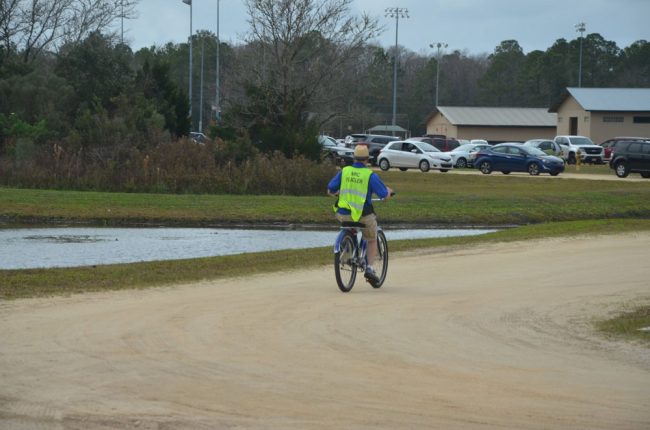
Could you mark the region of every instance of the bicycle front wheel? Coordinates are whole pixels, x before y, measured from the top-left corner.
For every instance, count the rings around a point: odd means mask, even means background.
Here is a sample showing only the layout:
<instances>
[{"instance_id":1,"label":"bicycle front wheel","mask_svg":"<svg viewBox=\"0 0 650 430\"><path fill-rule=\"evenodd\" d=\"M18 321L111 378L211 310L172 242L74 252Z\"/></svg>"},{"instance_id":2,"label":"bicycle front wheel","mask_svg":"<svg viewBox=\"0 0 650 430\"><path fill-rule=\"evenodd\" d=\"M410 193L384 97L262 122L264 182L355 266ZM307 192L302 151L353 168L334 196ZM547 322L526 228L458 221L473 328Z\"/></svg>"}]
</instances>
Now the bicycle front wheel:
<instances>
[{"instance_id":1,"label":"bicycle front wheel","mask_svg":"<svg viewBox=\"0 0 650 430\"><path fill-rule=\"evenodd\" d=\"M379 279L378 283L370 284L375 288L380 288L383 284L386 278L388 267L388 247L386 238L382 230L377 231L377 256L374 265L375 271Z\"/></svg>"},{"instance_id":2,"label":"bicycle front wheel","mask_svg":"<svg viewBox=\"0 0 650 430\"><path fill-rule=\"evenodd\" d=\"M350 234L346 234L341 241L340 247L340 251L335 253L334 264L336 280L339 288L342 292L349 292L352 288L356 278L357 270L357 266L355 259L356 239Z\"/></svg>"}]
</instances>

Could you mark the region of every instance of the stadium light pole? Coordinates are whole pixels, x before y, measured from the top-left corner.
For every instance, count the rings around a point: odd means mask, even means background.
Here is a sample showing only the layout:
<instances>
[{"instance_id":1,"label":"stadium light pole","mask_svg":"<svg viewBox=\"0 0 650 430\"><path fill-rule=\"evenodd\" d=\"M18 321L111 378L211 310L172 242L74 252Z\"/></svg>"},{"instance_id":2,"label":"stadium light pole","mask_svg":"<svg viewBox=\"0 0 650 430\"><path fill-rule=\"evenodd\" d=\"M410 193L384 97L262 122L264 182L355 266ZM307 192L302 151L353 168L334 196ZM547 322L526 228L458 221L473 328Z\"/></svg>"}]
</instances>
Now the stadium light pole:
<instances>
[{"instance_id":1,"label":"stadium light pole","mask_svg":"<svg viewBox=\"0 0 650 430\"><path fill-rule=\"evenodd\" d=\"M205 40L206 39L202 38L201 55L201 62L200 85L200 93L199 116L199 132L203 132L203 89L204 85L203 82L204 72L204 54Z\"/></svg>"},{"instance_id":2,"label":"stadium light pole","mask_svg":"<svg viewBox=\"0 0 650 430\"><path fill-rule=\"evenodd\" d=\"M583 34L586 30L586 26L584 22L581 22L575 25L576 31L580 33L580 38L579 59L579 70L578 83L578 87L581 87L582 64L582 52L583 38Z\"/></svg>"},{"instance_id":3,"label":"stadium light pole","mask_svg":"<svg viewBox=\"0 0 650 430\"><path fill-rule=\"evenodd\" d=\"M220 105L220 35L219 31L220 17L219 15L220 11L220 0L217 0L217 37L216 60L216 75L215 104L214 108L215 112L215 117L216 121L220 121L220 114L221 110Z\"/></svg>"},{"instance_id":4,"label":"stadium light pole","mask_svg":"<svg viewBox=\"0 0 650 430\"><path fill-rule=\"evenodd\" d=\"M397 80L397 73L398 51L398 32L399 18L409 18L408 13L408 9L404 8L397 7L385 8L385 17L395 18L396 25L395 42L394 64L393 79L393 104L392 108L393 110L392 114L393 136L395 135L396 118Z\"/></svg>"},{"instance_id":5,"label":"stadium light pole","mask_svg":"<svg viewBox=\"0 0 650 430\"><path fill-rule=\"evenodd\" d=\"M438 108L439 82L439 76L441 56L441 48L447 48L448 44L443 42L439 42L434 44L429 44L430 48L437 48L437 54L436 77L436 84L435 103L435 107Z\"/></svg>"},{"instance_id":6,"label":"stadium light pole","mask_svg":"<svg viewBox=\"0 0 650 430\"><path fill-rule=\"evenodd\" d=\"M192 113L192 0L182 0L182 2L190 6L190 22L189 45L189 75L188 79L189 83L189 116L191 119Z\"/></svg>"}]
</instances>

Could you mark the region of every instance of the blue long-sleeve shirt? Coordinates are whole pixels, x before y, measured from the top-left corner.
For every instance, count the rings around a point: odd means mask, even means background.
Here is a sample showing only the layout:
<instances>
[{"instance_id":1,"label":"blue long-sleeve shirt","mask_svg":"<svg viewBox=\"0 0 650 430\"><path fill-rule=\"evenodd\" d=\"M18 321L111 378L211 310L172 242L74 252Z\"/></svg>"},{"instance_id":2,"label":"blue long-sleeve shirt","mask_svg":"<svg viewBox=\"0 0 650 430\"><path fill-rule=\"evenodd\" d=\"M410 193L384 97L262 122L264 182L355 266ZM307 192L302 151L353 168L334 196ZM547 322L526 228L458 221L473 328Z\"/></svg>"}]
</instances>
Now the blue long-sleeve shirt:
<instances>
[{"instance_id":1,"label":"blue long-sleeve shirt","mask_svg":"<svg viewBox=\"0 0 650 430\"><path fill-rule=\"evenodd\" d=\"M377 195L379 198L383 199L388 196L388 190L387 188L377 173L371 173L369 180L368 193L364 205L364 209L367 208L372 207L372 201L371 199L373 194ZM341 185L342 169L332 178L328 185L328 190L332 193L339 191ZM338 208L338 213L349 216L350 212L348 209ZM356 162L351 166L359 168L366 168L365 164L360 162Z\"/></svg>"}]
</instances>

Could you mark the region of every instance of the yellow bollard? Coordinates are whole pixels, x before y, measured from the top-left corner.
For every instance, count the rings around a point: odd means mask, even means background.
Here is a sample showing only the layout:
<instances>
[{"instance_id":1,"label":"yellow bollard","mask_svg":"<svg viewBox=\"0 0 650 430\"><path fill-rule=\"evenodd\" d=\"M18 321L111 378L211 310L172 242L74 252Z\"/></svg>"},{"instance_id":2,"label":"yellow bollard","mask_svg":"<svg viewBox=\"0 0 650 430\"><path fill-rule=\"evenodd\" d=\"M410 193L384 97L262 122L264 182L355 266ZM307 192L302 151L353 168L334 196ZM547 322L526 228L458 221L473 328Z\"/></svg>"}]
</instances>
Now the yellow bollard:
<instances>
[{"instance_id":1,"label":"yellow bollard","mask_svg":"<svg viewBox=\"0 0 650 430\"><path fill-rule=\"evenodd\" d=\"M581 156L579 151L577 151L575 156L576 160L576 171L580 170L581 160Z\"/></svg>"}]
</instances>

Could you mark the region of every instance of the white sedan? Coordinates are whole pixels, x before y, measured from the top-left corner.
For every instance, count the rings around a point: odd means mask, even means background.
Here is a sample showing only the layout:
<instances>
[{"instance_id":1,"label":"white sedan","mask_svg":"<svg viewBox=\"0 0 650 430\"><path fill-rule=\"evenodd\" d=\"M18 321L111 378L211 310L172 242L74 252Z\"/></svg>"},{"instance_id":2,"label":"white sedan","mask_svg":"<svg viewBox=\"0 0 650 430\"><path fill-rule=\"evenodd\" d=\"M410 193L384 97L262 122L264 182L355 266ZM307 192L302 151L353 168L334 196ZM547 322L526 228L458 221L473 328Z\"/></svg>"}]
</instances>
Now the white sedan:
<instances>
[{"instance_id":1,"label":"white sedan","mask_svg":"<svg viewBox=\"0 0 650 430\"><path fill-rule=\"evenodd\" d=\"M423 141L397 141L391 142L384 147L380 152L377 159L377 163L382 170L386 171L393 167L398 168L403 171L412 168L419 168L422 172L426 172L431 169L436 169L445 172L453 168L452 160L448 153L442 152L433 146Z\"/></svg>"},{"instance_id":2,"label":"white sedan","mask_svg":"<svg viewBox=\"0 0 650 430\"><path fill-rule=\"evenodd\" d=\"M464 144L447 153L452 157L452 161L453 165L457 168L465 168L471 166L475 157L476 153L482 149L491 146L487 143L483 144L481 143L477 144L473 143L467 143L469 144Z\"/></svg>"}]
</instances>

